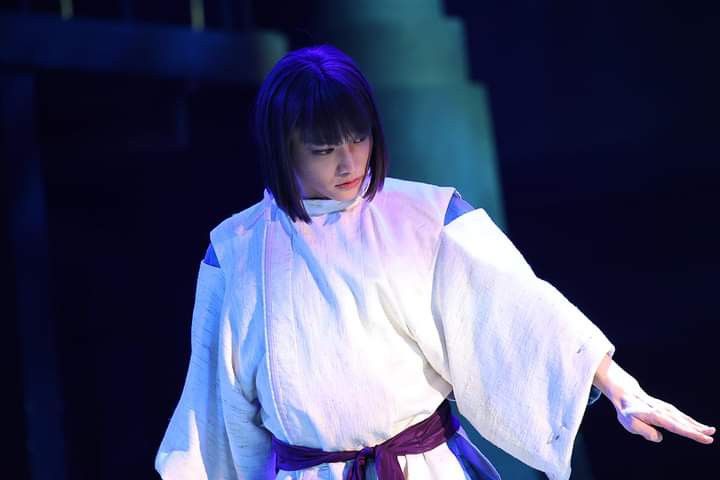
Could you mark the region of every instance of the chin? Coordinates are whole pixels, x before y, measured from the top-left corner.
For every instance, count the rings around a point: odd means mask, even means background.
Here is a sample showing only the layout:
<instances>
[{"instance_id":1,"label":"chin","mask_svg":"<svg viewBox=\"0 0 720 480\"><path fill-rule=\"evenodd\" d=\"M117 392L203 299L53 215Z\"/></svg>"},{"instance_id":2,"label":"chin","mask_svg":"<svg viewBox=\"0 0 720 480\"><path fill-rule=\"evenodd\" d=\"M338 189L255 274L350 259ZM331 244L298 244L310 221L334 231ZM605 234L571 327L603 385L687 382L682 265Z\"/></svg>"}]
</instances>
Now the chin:
<instances>
[{"instance_id":1,"label":"chin","mask_svg":"<svg viewBox=\"0 0 720 480\"><path fill-rule=\"evenodd\" d=\"M335 194L334 194L332 198L339 201L345 201L354 199L357 196L358 192L358 188L354 188L354 189L347 191L339 192Z\"/></svg>"}]
</instances>

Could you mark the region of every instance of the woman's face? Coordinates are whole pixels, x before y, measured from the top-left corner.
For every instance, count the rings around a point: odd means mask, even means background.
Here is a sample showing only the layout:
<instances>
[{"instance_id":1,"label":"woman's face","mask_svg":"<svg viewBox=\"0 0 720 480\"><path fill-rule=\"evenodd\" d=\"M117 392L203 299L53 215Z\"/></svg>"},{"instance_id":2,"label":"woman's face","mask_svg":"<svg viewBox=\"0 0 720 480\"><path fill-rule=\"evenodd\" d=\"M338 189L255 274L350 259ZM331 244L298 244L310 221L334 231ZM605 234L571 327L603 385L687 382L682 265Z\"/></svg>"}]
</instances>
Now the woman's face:
<instances>
[{"instance_id":1,"label":"woman's face","mask_svg":"<svg viewBox=\"0 0 720 480\"><path fill-rule=\"evenodd\" d=\"M307 144L302 142L296 131L292 136L291 145L295 170L302 192L302 198L324 198L342 201L353 199L358 193L366 173L370 154L372 150L372 136L368 134L358 135L353 140L337 145L325 145Z\"/></svg>"}]
</instances>

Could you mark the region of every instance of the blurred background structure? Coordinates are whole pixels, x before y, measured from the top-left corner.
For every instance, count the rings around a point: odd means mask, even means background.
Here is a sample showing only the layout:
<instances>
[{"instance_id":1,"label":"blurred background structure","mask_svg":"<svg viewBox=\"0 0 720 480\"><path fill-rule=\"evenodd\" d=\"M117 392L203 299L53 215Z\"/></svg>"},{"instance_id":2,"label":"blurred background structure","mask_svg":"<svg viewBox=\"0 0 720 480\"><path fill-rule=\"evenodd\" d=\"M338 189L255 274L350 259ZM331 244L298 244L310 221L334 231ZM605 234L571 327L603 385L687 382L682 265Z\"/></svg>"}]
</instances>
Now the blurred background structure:
<instances>
[{"instance_id":1,"label":"blurred background structure","mask_svg":"<svg viewBox=\"0 0 720 480\"><path fill-rule=\"evenodd\" d=\"M251 103L264 74L285 51L315 43L333 43L354 56L375 87L390 144L392 176L455 186L474 206L486 208L504 228L538 274L558 287L609 335L618 348L616 357L648 390L709 423L717 424L717 361L714 326L718 303L719 109L717 57L720 6L677 2L563 1L317 0L294 2L286 0L40 0L0 0L0 168L2 172L6 312L4 358L10 439L5 471L14 479L153 479L152 460L180 392L189 356L189 333L195 276L213 225L260 199L262 184L248 128ZM587 410L572 478L705 478L717 468L718 446L703 447L668 435L659 447L623 432L606 400ZM540 478L533 472L484 445L506 479Z\"/></svg>"}]
</instances>

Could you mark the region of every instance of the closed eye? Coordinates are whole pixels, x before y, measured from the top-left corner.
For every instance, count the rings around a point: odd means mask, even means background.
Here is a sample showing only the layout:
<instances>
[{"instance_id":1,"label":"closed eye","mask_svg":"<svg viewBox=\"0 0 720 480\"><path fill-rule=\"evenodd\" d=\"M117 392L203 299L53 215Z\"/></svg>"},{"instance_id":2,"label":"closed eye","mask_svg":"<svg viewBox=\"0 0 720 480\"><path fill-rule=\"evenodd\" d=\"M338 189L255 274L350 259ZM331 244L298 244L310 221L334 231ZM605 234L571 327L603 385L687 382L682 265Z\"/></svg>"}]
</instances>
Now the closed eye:
<instances>
[{"instance_id":1,"label":"closed eye","mask_svg":"<svg viewBox=\"0 0 720 480\"><path fill-rule=\"evenodd\" d=\"M335 148L328 148L324 149L314 149L310 151L314 155L322 156L327 155L333 152ZM359 144L365 141L368 137L367 135L357 138L352 140L354 144Z\"/></svg>"},{"instance_id":2,"label":"closed eye","mask_svg":"<svg viewBox=\"0 0 720 480\"><path fill-rule=\"evenodd\" d=\"M333 148L329 148L327 149L315 150L311 150L311 153L314 155L327 155L333 151L335 149Z\"/></svg>"}]
</instances>

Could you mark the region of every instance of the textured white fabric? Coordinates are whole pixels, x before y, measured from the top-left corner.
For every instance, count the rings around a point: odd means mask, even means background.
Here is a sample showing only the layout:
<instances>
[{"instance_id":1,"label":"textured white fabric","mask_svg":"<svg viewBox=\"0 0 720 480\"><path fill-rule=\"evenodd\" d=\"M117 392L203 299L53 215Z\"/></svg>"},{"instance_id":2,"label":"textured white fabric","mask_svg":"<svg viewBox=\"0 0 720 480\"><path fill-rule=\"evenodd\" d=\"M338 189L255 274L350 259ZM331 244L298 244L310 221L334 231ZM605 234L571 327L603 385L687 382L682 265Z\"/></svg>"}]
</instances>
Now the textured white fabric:
<instances>
[{"instance_id":1,"label":"textured white fabric","mask_svg":"<svg viewBox=\"0 0 720 480\"><path fill-rule=\"evenodd\" d=\"M545 472L551 480L569 478L572 448L586 405L594 374L605 355L614 353L614 347L597 327L550 284L536 277L521 255L482 209L464 214L441 232L433 279L432 308L435 326L424 324L420 344L431 363L453 386L459 410L485 438L532 467Z\"/></svg>"},{"instance_id":2,"label":"textured white fabric","mask_svg":"<svg viewBox=\"0 0 720 480\"><path fill-rule=\"evenodd\" d=\"M223 276L219 269L200 262L191 334L191 358L183 391L156 457L155 467L164 479L181 480L225 479L256 479L267 478L274 469L270 456L270 436L259 422L257 400L251 400L238 389L227 355L229 319L220 317L225 288Z\"/></svg>"},{"instance_id":3,"label":"textured white fabric","mask_svg":"<svg viewBox=\"0 0 720 480\"><path fill-rule=\"evenodd\" d=\"M356 199L344 209L313 216L313 223L293 222L277 207L267 190L263 201L221 223L210 235L221 269L201 265L193 324L193 356L183 394L158 453L156 467L164 479L199 478L271 478L267 430L288 443L332 450L349 450L377 444L428 417L453 389L461 411L487 439L555 479L568 478L571 447L583 413L595 369L612 346L597 328L551 286L537 278L512 245L481 209L465 214L443 228L443 219L454 189L388 178L372 202ZM427 453L399 458L407 479L463 479L467 477L446 444ZM279 472L277 479L341 479L346 464L330 464L298 472Z\"/></svg>"}]
</instances>

